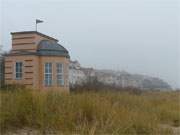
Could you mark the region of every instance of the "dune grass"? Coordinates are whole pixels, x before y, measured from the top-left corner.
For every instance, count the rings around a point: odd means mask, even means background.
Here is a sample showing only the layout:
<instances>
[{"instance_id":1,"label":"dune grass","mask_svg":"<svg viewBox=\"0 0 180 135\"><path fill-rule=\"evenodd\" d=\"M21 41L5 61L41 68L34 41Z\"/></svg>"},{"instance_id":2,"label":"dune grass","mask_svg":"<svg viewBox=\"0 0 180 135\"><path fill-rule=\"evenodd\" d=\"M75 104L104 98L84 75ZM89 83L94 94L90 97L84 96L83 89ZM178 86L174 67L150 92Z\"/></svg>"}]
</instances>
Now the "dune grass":
<instances>
[{"instance_id":1,"label":"dune grass","mask_svg":"<svg viewBox=\"0 0 180 135\"><path fill-rule=\"evenodd\" d=\"M132 94L125 92L92 92L74 93L68 94L62 93L55 91L36 91L26 89L24 90L18 89L11 91L0 91L0 119L1 133L13 130L26 128L27 127L36 130L40 131L42 133L50 132L68 134L115 134L121 135L128 134L151 134L170 134L173 132L169 129L162 129L159 125L163 124L167 124L173 126L180 126L180 102L179 100L180 96L180 92L146 92L138 95Z\"/></svg>"}]
</instances>

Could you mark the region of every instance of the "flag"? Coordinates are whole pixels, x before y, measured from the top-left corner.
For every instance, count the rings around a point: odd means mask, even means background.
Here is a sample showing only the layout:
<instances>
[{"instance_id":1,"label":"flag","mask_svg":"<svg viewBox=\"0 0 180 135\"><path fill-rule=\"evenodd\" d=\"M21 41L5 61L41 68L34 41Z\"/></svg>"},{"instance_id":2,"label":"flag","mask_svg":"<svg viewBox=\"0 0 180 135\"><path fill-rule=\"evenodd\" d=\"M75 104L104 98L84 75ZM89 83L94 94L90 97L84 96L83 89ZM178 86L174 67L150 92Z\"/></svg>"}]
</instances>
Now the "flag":
<instances>
[{"instance_id":1,"label":"flag","mask_svg":"<svg viewBox=\"0 0 180 135\"><path fill-rule=\"evenodd\" d=\"M43 23L43 21L38 19L36 19L36 24L41 23Z\"/></svg>"}]
</instances>

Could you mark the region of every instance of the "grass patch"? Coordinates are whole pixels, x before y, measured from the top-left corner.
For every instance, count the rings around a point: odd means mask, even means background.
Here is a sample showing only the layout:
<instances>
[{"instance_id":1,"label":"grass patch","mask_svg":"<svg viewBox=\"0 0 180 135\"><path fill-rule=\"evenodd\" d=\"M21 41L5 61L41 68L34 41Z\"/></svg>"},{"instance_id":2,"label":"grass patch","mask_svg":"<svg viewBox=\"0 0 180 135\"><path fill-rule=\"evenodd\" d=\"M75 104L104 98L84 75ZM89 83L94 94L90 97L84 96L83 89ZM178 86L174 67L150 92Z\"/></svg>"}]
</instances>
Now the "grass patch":
<instances>
[{"instance_id":1,"label":"grass patch","mask_svg":"<svg viewBox=\"0 0 180 135\"><path fill-rule=\"evenodd\" d=\"M120 135L129 134L169 134L172 132L169 130L162 129L158 126L161 124L169 124L173 126L180 126L180 115L179 92L146 92L139 95L125 92L92 92L74 93L68 94L62 93L55 91L36 91L25 89L18 89L16 90L4 91L0 91L1 100L0 101L0 124L2 133L10 130L27 128L26 127L43 132L51 131L66 134L116 134Z\"/></svg>"}]
</instances>

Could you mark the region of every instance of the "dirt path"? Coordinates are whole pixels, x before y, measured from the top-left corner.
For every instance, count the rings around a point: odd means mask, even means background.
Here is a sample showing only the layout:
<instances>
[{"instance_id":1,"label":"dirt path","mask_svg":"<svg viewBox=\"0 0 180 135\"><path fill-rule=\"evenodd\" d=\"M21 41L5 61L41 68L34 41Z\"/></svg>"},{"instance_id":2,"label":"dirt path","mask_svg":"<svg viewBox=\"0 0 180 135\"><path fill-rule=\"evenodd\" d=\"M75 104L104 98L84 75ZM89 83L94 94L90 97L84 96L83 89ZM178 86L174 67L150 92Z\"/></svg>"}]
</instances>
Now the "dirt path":
<instances>
[{"instance_id":1,"label":"dirt path","mask_svg":"<svg viewBox=\"0 0 180 135\"><path fill-rule=\"evenodd\" d=\"M180 127L172 127L172 128L174 135L180 135Z\"/></svg>"},{"instance_id":2,"label":"dirt path","mask_svg":"<svg viewBox=\"0 0 180 135\"><path fill-rule=\"evenodd\" d=\"M180 135L180 127L173 127L170 125L166 125L164 124L159 126L162 128L167 129L172 129L173 133L173 135Z\"/></svg>"},{"instance_id":3,"label":"dirt path","mask_svg":"<svg viewBox=\"0 0 180 135\"><path fill-rule=\"evenodd\" d=\"M8 132L5 134L0 134L1 135L41 135L42 133L36 130L28 129L30 128L27 128L19 130L13 132L11 131L12 132ZM173 132L172 135L180 135L180 127L171 127L173 126L162 124L164 125L160 125L161 128L166 129L172 129ZM57 135L55 133L51 132L47 133L44 134L48 135Z\"/></svg>"}]
</instances>

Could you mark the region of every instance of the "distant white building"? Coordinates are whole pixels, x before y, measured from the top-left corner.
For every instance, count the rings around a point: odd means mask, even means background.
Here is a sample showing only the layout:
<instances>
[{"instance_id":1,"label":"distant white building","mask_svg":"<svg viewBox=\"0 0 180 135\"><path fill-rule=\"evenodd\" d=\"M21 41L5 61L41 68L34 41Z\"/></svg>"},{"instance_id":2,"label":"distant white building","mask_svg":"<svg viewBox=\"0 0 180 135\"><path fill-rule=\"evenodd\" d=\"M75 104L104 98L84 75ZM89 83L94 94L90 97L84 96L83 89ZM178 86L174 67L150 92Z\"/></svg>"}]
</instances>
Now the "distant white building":
<instances>
[{"instance_id":1,"label":"distant white building","mask_svg":"<svg viewBox=\"0 0 180 135\"><path fill-rule=\"evenodd\" d=\"M88 77L92 77L96 76L95 71L93 68L87 68L81 67L81 71L83 71L83 72L88 79Z\"/></svg>"},{"instance_id":2,"label":"distant white building","mask_svg":"<svg viewBox=\"0 0 180 135\"><path fill-rule=\"evenodd\" d=\"M69 70L69 81L70 85L80 84L84 82L86 80L86 76L82 70L81 69L80 63L77 61L70 61Z\"/></svg>"},{"instance_id":3,"label":"distant white building","mask_svg":"<svg viewBox=\"0 0 180 135\"><path fill-rule=\"evenodd\" d=\"M120 87L124 87L122 88L129 87L144 88L148 89L147 88L153 89L151 88L168 88L169 90L170 86L168 84L161 80L160 79L142 75L135 74L131 74L125 71L104 70L99 70L91 68L87 68L81 67L80 63L77 61L72 61L70 62L69 79L70 85L81 84L84 82L88 81L88 79L98 78L97 79L98 81L105 84Z\"/></svg>"}]
</instances>

